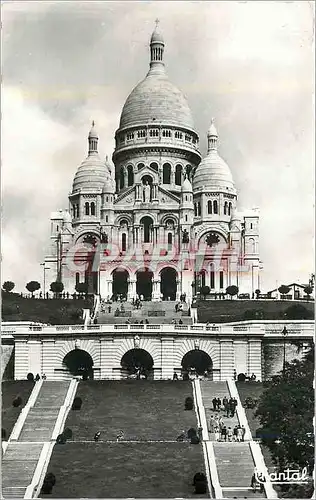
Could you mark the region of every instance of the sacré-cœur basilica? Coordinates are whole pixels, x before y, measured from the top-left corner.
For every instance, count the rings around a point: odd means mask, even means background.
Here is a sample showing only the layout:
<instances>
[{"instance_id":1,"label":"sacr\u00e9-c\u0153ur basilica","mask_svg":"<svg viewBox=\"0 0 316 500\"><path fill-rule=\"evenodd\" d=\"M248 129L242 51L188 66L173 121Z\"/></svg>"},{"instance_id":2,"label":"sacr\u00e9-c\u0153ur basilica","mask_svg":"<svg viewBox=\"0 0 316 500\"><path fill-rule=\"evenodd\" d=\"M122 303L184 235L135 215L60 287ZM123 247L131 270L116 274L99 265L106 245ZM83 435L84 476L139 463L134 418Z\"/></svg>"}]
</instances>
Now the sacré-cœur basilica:
<instances>
[{"instance_id":1,"label":"sacr\u00e9-c\u0153ur basilica","mask_svg":"<svg viewBox=\"0 0 316 500\"><path fill-rule=\"evenodd\" d=\"M207 135L207 155L202 159L199 149L199 140L188 103L182 92L168 80L164 63L164 39L156 26L150 41L150 61L148 74L132 91L124 104L115 138L115 148L112 158L114 166L107 160L101 159L98 153L98 134L94 121L88 136L88 154L76 171L69 199L69 208L52 214L50 245L45 260L47 271L47 282L62 281L65 292L74 293L77 282L87 282L90 293L99 293L103 299L121 295L129 300L138 295L147 300L178 300L181 294L185 294L189 303L202 285L209 285L212 294L223 293L229 285L237 285L240 293L247 293L251 296L259 286L259 215L256 209L241 213L237 207L237 191L230 168L218 152L218 134L212 119Z\"/></svg>"}]
</instances>

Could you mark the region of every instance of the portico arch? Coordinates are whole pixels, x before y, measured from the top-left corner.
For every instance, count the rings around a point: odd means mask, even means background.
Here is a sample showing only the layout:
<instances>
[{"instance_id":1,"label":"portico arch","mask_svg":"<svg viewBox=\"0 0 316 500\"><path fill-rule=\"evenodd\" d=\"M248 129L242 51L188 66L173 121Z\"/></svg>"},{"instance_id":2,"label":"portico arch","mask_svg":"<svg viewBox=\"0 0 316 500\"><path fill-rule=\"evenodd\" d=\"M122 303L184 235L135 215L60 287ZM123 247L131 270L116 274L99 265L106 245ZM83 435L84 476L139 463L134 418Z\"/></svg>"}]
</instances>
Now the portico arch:
<instances>
[{"instance_id":1,"label":"portico arch","mask_svg":"<svg viewBox=\"0 0 316 500\"><path fill-rule=\"evenodd\" d=\"M121 358L122 376L132 377L139 378L153 378L153 370L154 362L152 357L149 352L143 349L138 348L134 348L127 351Z\"/></svg>"},{"instance_id":2,"label":"portico arch","mask_svg":"<svg viewBox=\"0 0 316 500\"><path fill-rule=\"evenodd\" d=\"M193 369L198 375L203 375L207 371L210 377L212 375L213 367L213 363L211 357L204 351L199 349L195 349L188 352L183 356L181 364L183 371L189 372Z\"/></svg>"},{"instance_id":3,"label":"portico arch","mask_svg":"<svg viewBox=\"0 0 316 500\"><path fill-rule=\"evenodd\" d=\"M161 270L160 274L161 284L161 293L163 297L163 300L176 300L177 286L177 281L178 273L174 268L170 267L166 267Z\"/></svg>"},{"instance_id":4,"label":"portico arch","mask_svg":"<svg viewBox=\"0 0 316 500\"><path fill-rule=\"evenodd\" d=\"M127 298L128 288L128 284L129 274L127 270L121 268L117 268L112 272L113 286L112 284L113 295L115 299L119 298L121 295L123 298Z\"/></svg>"},{"instance_id":5,"label":"portico arch","mask_svg":"<svg viewBox=\"0 0 316 500\"><path fill-rule=\"evenodd\" d=\"M87 351L80 349L75 349L67 353L63 360L63 368L68 370L71 375L77 376L81 376L85 379L93 379L93 360L91 356Z\"/></svg>"},{"instance_id":6,"label":"portico arch","mask_svg":"<svg viewBox=\"0 0 316 500\"><path fill-rule=\"evenodd\" d=\"M147 268L139 269L136 273L136 292L139 297L143 296L144 300L151 300L152 296L153 280L153 272L151 271Z\"/></svg>"}]
</instances>

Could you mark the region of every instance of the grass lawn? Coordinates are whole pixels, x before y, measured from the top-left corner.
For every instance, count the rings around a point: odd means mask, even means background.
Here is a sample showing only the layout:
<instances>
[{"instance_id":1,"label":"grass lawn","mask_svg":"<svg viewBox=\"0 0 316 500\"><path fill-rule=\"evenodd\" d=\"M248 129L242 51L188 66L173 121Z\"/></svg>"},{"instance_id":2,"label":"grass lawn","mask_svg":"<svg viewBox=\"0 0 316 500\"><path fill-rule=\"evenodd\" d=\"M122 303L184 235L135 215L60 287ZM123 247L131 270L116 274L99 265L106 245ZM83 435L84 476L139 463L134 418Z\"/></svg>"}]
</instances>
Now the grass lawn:
<instances>
[{"instance_id":1,"label":"grass lawn","mask_svg":"<svg viewBox=\"0 0 316 500\"><path fill-rule=\"evenodd\" d=\"M260 310L263 311L263 318L269 320L284 319L284 313L286 309L294 304L302 304L309 312L312 320L314 317L314 302L291 301L263 300L209 300L205 301L203 300L198 302L198 318L200 322L222 323L227 322L240 321L244 320L244 315L246 311Z\"/></svg>"},{"instance_id":2,"label":"grass lawn","mask_svg":"<svg viewBox=\"0 0 316 500\"><path fill-rule=\"evenodd\" d=\"M22 409L26 404L34 386L34 382L32 382L25 380L20 381L2 381L2 420L1 425L6 431L6 435L7 439L8 439ZM22 405L16 408L12 406L13 399L20 396L22 400Z\"/></svg>"},{"instance_id":3,"label":"grass lawn","mask_svg":"<svg viewBox=\"0 0 316 500\"><path fill-rule=\"evenodd\" d=\"M259 399L264 390L263 384L259 382L235 382L238 390L242 405L244 406L245 399L248 397L252 397L254 399ZM248 422L253 438L257 437L256 436L256 429L260 428L261 426L260 422L258 417L255 417L256 408L250 409L245 408L245 410ZM266 446L260 445L263 456L267 467L272 470L274 469L274 465L272 461L271 454L269 450Z\"/></svg>"},{"instance_id":4,"label":"grass lawn","mask_svg":"<svg viewBox=\"0 0 316 500\"><path fill-rule=\"evenodd\" d=\"M56 477L56 483L50 496L54 498L170 498L181 497L186 498L195 496L192 481L195 472L204 471L204 465L202 449L200 445L191 445L187 443L78 443L70 442L65 445L55 445L48 471L54 473ZM40 495L45 499L49 495ZM206 494L199 497L207 498Z\"/></svg>"},{"instance_id":5,"label":"grass lawn","mask_svg":"<svg viewBox=\"0 0 316 500\"><path fill-rule=\"evenodd\" d=\"M76 311L80 312L81 316L82 309L91 307L91 300L53 299L46 300L40 299L23 298L19 294L2 292L2 321L31 321L52 324L80 324L84 321L80 318L76 317Z\"/></svg>"},{"instance_id":6,"label":"grass lawn","mask_svg":"<svg viewBox=\"0 0 316 500\"><path fill-rule=\"evenodd\" d=\"M70 411L65 425L73 430L73 437L74 441L91 440L97 431L102 431L100 440L115 440L118 433L121 429L124 433L124 440L175 440L182 430L186 431L191 427L196 428L197 424L195 411L184 411L184 404L185 398L192 395L192 386L190 382L180 381L142 381L129 380L125 381L94 381L80 382L76 395L82 399L83 403L80 411Z\"/></svg>"}]
</instances>

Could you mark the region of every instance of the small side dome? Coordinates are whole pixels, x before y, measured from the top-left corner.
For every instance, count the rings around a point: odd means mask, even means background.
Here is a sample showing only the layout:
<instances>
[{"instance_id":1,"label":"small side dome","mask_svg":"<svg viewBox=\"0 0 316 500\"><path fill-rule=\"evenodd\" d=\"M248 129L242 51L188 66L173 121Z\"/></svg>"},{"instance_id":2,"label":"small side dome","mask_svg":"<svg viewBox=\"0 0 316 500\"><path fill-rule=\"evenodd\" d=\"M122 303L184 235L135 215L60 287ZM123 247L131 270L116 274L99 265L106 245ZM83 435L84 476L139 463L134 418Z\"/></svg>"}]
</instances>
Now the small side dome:
<instances>
[{"instance_id":1,"label":"small side dome","mask_svg":"<svg viewBox=\"0 0 316 500\"><path fill-rule=\"evenodd\" d=\"M214 124L214 117L211 121L211 124L207 134L208 137L218 137L218 134L216 128Z\"/></svg>"},{"instance_id":2,"label":"small side dome","mask_svg":"<svg viewBox=\"0 0 316 500\"><path fill-rule=\"evenodd\" d=\"M158 31L157 27L156 27L152 34L151 39L151 43L160 43L164 44L164 40L162 34Z\"/></svg>"},{"instance_id":3,"label":"small side dome","mask_svg":"<svg viewBox=\"0 0 316 500\"><path fill-rule=\"evenodd\" d=\"M114 194L115 190L115 184L111 177L108 177L105 182L102 189L102 193L110 194Z\"/></svg>"},{"instance_id":4,"label":"small side dome","mask_svg":"<svg viewBox=\"0 0 316 500\"><path fill-rule=\"evenodd\" d=\"M184 192L188 192L192 193L192 185L188 178L186 177L184 180L183 185L182 183L181 191Z\"/></svg>"},{"instance_id":5,"label":"small side dome","mask_svg":"<svg viewBox=\"0 0 316 500\"><path fill-rule=\"evenodd\" d=\"M89 133L88 137L91 138L98 139L98 134L95 127L95 123L93 119L92 124L92 126Z\"/></svg>"}]
</instances>

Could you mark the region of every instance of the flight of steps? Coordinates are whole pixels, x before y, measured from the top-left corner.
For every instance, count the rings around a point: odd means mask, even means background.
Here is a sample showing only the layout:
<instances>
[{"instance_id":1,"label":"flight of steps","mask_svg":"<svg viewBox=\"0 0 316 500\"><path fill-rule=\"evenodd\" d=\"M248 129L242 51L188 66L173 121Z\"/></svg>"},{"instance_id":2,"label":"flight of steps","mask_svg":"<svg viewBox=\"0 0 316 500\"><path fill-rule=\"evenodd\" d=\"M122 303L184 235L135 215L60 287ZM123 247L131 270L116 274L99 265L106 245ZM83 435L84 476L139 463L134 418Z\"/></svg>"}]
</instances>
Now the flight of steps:
<instances>
[{"instance_id":1,"label":"flight of steps","mask_svg":"<svg viewBox=\"0 0 316 500\"><path fill-rule=\"evenodd\" d=\"M214 416L217 414L222 416L223 422L226 427L230 427L233 429L239 422L236 413L234 417L226 417L226 413L223 409L219 412L213 410L213 406L212 401L214 397L220 398L222 403L224 397L230 400L230 395L227 383L226 381L217 382L207 381L200 381L203 404L205 409L206 418L208 427L209 430L210 419L212 415ZM209 439L214 441L214 434L209 432Z\"/></svg>"},{"instance_id":2,"label":"flight of steps","mask_svg":"<svg viewBox=\"0 0 316 500\"><path fill-rule=\"evenodd\" d=\"M29 411L19 436L16 441L9 440L6 450L2 459L2 496L5 498L23 498L27 488L31 482L43 448L44 443L51 441L52 435L60 408L64 403L69 386L69 381L44 381L41 388L34 405Z\"/></svg>"},{"instance_id":3,"label":"flight of steps","mask_svg":"<svg viewBox=\"0 0 316 500\"><path fill-rule=\"evenodd\" d=\"M128 302L123 302L125 312L130 312L129 317L119 317L115 316L115 312L118 308L121 312L121 302L113 302L111 305L111 313L108 312L109 304L106 304L104 312L99 311L98 318L98 324L124 324L128 320L132 323L137 320L139 322L146 319L148 320L150 324L171 324L174 319L179 323L180 318L185 326L191 324L191 319L188 315L188 308L187 304L183 303L183 311L176 313L175 308L176 301L163 301L159 302L147 301L142 301L142 307L138 309L134 308L129 300ZM161 311L165 313L160 316L151 316L150 311Z\"/></svg>"},{"instance_id":4,"label":"flight of steps","mask_svg":"<svg viewBox=\"0 0 316 500\"><path fill-rule=\"evenodd\" d=\"M241 498L261 498L265 497L265 493L253 492L251 486L251 478L255 467L250 447L249 442L235 442L231 443L223 442L214 442L213 446L219 481L223 491L223 496L226 497L232 491L238 492L238 497Z\"/></svg>"}]
</instances>

